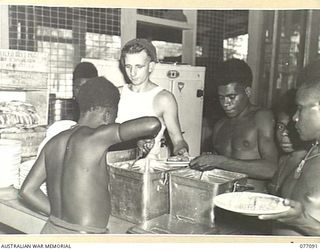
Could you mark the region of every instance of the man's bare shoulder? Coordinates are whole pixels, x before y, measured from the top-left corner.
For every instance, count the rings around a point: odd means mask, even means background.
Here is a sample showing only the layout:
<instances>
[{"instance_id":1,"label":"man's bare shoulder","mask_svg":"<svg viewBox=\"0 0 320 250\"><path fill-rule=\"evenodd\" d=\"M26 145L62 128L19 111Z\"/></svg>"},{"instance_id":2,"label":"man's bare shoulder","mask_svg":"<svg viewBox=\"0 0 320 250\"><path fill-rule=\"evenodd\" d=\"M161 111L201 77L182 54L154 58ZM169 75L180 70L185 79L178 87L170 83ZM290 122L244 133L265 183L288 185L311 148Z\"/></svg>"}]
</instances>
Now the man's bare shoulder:
<instances>
[{"instance_id":1,"label":"man's bare shoulder","mask_svg":"<svg viewBox=\"0 0 320 250\"><path fill-rule=\"evenodd\" d=\"M155 97L155 101L157 105L161 105L160 104L166 107L168 106L166 105L171 105L172 103L176 103L176 100L173 94L167 90L166 89L162 89Z\"/></svg>"},{"instance_id":2,"label":"man's bare shoulder","mask_svg":"<svg viewBox=\"0 0 320 250\"><path fill-rule=\"evenodd\" d=\"M165 89L162 89L157 95L156 97L161 99L164 98L162 99L170 98L174 98L174 95L169 91Z\"/></svg>"},{"instance_id":3,"label":"man's bare shoulder","mask_svg":"<svg viewBox=\"0 0 320 250\"><path fill-rule=\"evenodd\" d=\"M264 108L259 107L256 111L255 114L255 118L257 122L270 123L274 123L274 115L272 111L270 109Z\"/></svg>"}]
</instances>

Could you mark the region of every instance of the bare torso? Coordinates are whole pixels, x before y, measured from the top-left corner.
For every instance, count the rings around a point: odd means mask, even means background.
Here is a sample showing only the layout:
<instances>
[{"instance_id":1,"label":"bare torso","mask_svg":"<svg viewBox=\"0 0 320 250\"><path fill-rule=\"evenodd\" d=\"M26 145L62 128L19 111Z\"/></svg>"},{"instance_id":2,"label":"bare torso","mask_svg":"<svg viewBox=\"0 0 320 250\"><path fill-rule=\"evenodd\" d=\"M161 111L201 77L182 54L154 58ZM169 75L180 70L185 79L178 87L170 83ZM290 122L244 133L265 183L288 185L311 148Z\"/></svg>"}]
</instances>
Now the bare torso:
<instances>
[{"instance_id":1,"label":"bare torso","mask_svg":"<svg viewBox=\"0 0 320 250\"><path fill-rule=\"evenodd\" d=\"M61 133L48 143L45 151L47 178L48 195L51 209L51 215L68 222L84 226L89 226L101 228L106 228L110 212L110 204L108 186L108 175L105 160L106 148L97 147L94 142L90 137L93 130L88 127L76 127L72 129ZM110 126L110 144L112 144L115 136L115 127Z\"/></svg>"},{"instance_id":2,"label":"bare torso","mask_svg":"<svg viewBox=\"0 0 320 250\"><path fill-rule=\"evenodd\" d=\"M252 107L245 116L234 118L233 119L225 118L219 121L215 128L213 140L214 150L219 154L236 159L244 160L257 159L261 158L258 147L258 129L255 117L257 112L259 109L256 107Z\"/></svg>"},{"instance_id":3,"label":"bare torso","mask_svg":"<svg viewBox=\"0 0 320 250\"><path fill-rule=\"evenodd\" d=\"M277 154L274 139L274 122L272 113L268 110L265 110L253 105L249 105L245 111L238 116L231 118L224 118L217 123L214 129L213 139L214 151L219 154L239 162L229 163L221 163L220 167L224 168L228 167L227 170L245 173L249 175L248 184L252 185L256 191L262 192L266 192L266 180L272 177L276 168Z\"/></svg>"}]
</instances>

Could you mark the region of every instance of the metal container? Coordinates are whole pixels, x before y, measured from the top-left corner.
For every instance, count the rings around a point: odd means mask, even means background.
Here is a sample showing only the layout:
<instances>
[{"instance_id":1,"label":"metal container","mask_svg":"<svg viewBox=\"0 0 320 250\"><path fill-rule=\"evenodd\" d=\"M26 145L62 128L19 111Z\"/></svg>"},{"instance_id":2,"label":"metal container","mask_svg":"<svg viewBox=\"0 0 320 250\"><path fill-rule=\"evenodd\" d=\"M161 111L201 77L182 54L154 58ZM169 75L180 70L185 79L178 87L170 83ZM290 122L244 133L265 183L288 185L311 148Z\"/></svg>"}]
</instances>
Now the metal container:
<instances>
[{"instance_id":1,"label":"metal container","mask_svg":"<svg viewBox=\"0 0 320 250\"><path fill-rule=\"evenodd\" d=\"M49 98L49 124L51 124L55 122L55 121L64 120L73 120L74 118L74 100L72 99L60 98L56 98L54 97L56 96L51 94Z\"/></svg>"},{"instance_id":2,"label":"metal container","mask_svg":"<svg viewBox=\"0 0 320 250\"><path fill-rule=\"evenodd\" d=\"M198 224L203 224L214 228L214 205L213 198L217 195L222 193L236 191L237 187L245 185L247 180L247 175L218 169L215 169L211 171L202 172L189 169L185 169L181 170L177 170L170 173L170 214L178 219Z\"/></svg>"},{"instance_id":3,"label":"metal container","mask_svg":"<svg viewBox=\"0 0 320 250\"><path fill-rule=\"evenodd\" d=\"M169 194L168 175L167 171L154 167L155 162L150 163L149 160L141 160L132 166L135 160L127 160L132 154L127 151L123 151L122 155L117 152L113 152L106 158L109 158L108 164L110 177L109 184L111 199L111 214L116 217L120 218L133 223L141 223L148 220L169 212ZM118 159L126 160L127 161L115 162ZM117 158L114 154L118 154Z\"/></svg>"}]
</instances>

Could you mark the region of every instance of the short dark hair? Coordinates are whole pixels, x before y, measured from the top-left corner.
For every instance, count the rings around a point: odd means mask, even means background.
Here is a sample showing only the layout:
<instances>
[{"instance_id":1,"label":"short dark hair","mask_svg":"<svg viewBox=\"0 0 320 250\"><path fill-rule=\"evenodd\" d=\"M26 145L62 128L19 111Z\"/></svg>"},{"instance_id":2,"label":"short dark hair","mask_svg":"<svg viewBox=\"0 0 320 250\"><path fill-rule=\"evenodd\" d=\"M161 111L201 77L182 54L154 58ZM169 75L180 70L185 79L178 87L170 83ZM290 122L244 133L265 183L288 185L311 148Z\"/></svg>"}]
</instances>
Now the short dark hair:
<instances>
[{"instance_id":1,"label":"short dark hair","mask_svg":"<svg viewBox=\"0 0 320 250\"><path fill-rule=\"evenodd\" d=\"M238 59L233 58L225 61L221 63L220 67L218 67L217 74L217 82L218 86L223 85L227 85L231 83L237 83L241 84L245 86L251 86L252 84L252 80L253 78L251 69L247 63L245 61Z\"/></svg>"},{"instance_id":2,"label":"short dark hair","mask_svg":"<svg viewBox=\"0 0 320 250\"><path fill-rule=\"evenodd\" d=\"M291 117L293 116L296 111L296 106L295 99L297 90L295 89L290 89L280 96L275 104L272 108L277 118L279 114L284 113Z\"/></svg>"},{"instance_id":3,"label":"short dark hair","mask_svg":"<svg viewBox=\"0 0 320 250\"><path fill-rule=\"evenodd\" d=\"M129 41L124 45L121 51L120 62L123 67L124 65L124 61L126 54L132 54L139 53L144 50L147 54L150 57L151 61L156 62L157 60L157 55L155 46L149 41L146 39L137 38Z\"/></svg>"},{"instance_id":4,"label":"short dark hair","mask_svg":"<svg viewBox=\"0 0 320 250\"><path fill-rule=\"evenodd\" d=\"M92 63L88 62L82 62L78 64L77 65L73 72L73 82L78 79L83 78L91 78L96 77L98 76L98 72L96 68Z\"/></svg>"},{"instance_id":5,"label":"short dark hair","mask_svg":"<svg viewBox=\"0 0 320 250\"><path fill-rule=\"evenodd\" d=\"M308 148L310 143L301 140L297 131L295 127L295 123L292 119L297 109L297 105L296 105L295 101L297 90L298 89L291 89L286 92L280 96L280 97L276 103L273 108L274 114L275 112L276 121L278 122L281 116L279 115L284 114L285 114L289 117L289 121L287 125L286 125L289 137L295 151L296 150Z\"/></svg>"},{"instance_id":6,"label":"short dark hair","mask_svg":"<svg viewBox=\"0 0 320 250\"><path fill-rule=\"evenodd\" d=\"M118 88L114 86L115 85L103 77L96 77L89 80L84 84L80 88L79 94L77 98L78 104L79 102L80 113L84 113L93 110L97 107L101 107L106 108L112 112L117 112L118 103L119 103L120 96Z\"/></svg>"}]
</instances>

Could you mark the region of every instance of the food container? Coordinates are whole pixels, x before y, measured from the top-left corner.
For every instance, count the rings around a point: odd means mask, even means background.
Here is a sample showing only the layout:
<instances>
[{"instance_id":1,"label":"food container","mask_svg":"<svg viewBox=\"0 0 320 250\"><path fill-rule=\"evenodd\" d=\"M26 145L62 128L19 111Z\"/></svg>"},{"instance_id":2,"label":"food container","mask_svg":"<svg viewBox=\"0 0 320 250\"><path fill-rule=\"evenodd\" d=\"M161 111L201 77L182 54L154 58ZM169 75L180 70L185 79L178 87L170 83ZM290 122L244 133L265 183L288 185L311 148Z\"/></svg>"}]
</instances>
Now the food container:
<instances>
[{"instance_id":1,"label":"food container","mask_svg":"<svg viewBox=\"0 0 320 250\"><path fill-rule=\"evenodd\" d=\"M161 164L154 160L148 159L144 159L140 160L135 163L133 158L135 158L133 151L116 151L118 152L113 152L107 156L107 161L110 175L109 184L111 199L111 214L116 217L120 218L133 223L141 223L169 212L169 195L168 174L167 170L161 168ZM116 160L121 159L121 161Z\"/></svg>"},{"instance_id":2,"label":"food container","mask_svg":"<svg viewBox=\"0 0 320 250\"><path fill-rule=\"evenodd\" d=\"M203 224L214 228L214 204L213 200L215 196L222 193L236 191L238 186L245 186L247 179L247 175L239 173L221 170L222 169L215 169L211 171L201 172L196 170L187 169L177 170L170 173L170 214L176 218L198 224Z\"/></svg>"}]
</instances>

